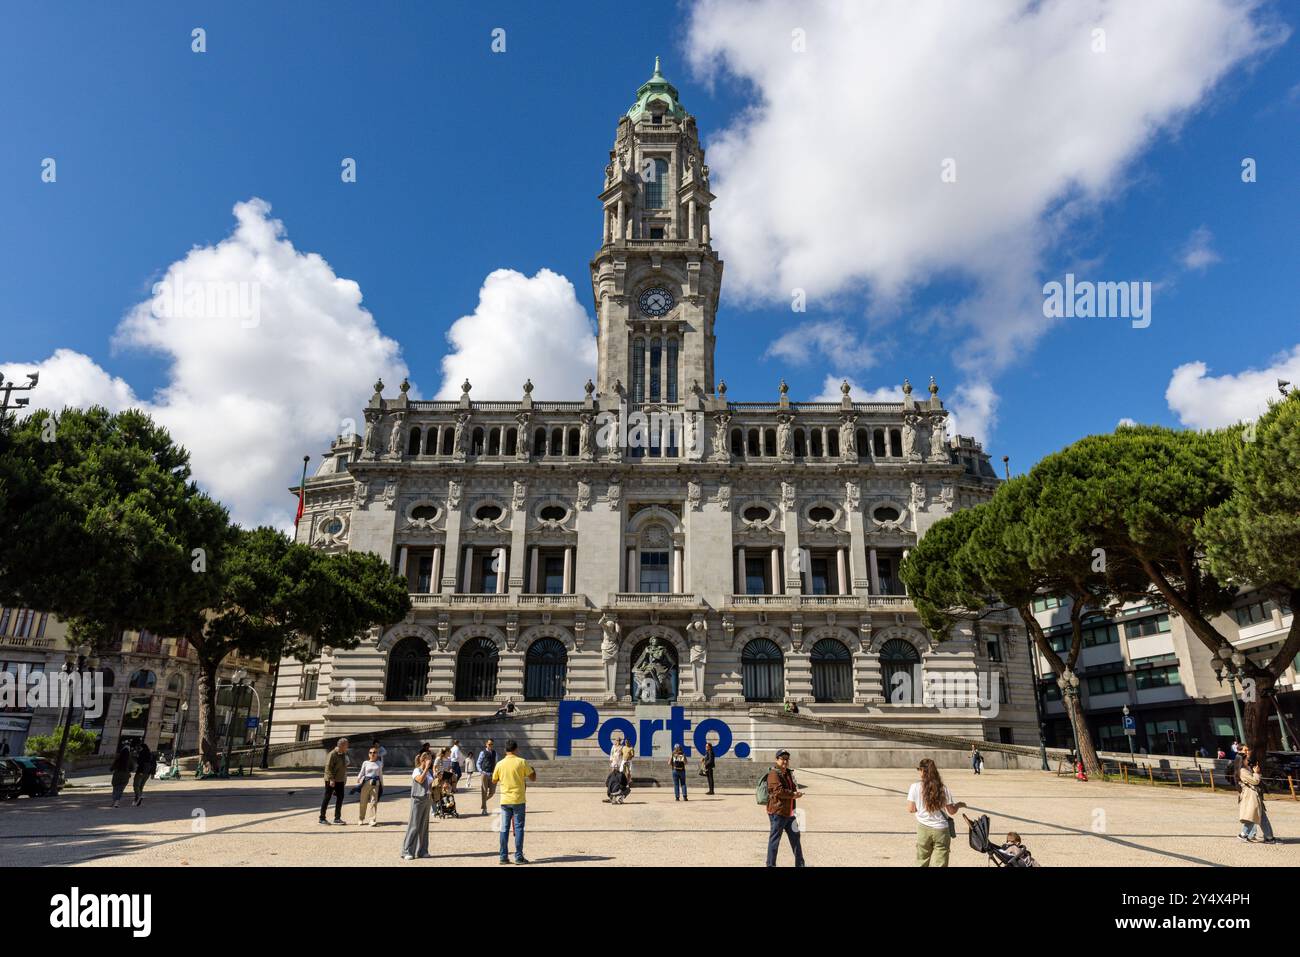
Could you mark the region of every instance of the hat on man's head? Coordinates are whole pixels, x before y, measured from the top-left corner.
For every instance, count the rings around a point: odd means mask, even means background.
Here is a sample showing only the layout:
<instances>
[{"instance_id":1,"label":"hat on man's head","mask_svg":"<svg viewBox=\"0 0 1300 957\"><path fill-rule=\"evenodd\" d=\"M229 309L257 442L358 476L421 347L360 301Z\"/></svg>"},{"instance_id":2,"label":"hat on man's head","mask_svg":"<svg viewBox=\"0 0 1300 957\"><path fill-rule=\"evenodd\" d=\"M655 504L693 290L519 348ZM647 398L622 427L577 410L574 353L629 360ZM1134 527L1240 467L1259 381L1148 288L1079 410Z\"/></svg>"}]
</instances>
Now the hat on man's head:
<instances>
[{"instance_id":1,"label":"hat on man's head","mask_svg":"<svg viewBox=\"0 0 1300 957\"><path fill-rule=\"evenodd\" d=\"M776 758L784 757L789 758L791 753L785 749L778 749L775 755Z\"/></svg>"}]
</instances>

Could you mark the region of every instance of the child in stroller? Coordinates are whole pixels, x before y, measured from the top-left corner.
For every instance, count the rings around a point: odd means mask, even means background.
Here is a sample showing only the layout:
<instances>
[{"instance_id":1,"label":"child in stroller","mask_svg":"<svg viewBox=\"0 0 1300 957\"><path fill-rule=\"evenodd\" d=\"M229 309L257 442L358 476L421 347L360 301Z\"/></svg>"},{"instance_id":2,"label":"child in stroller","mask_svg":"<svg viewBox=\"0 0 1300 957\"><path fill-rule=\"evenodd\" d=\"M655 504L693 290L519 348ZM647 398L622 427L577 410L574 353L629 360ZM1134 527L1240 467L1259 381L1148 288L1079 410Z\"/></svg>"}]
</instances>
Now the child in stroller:
<instances>
[{"instance_id":1,"label":"child in stroller","mask_svg":"<svg viewBox=\"0 0 1300 957\"><path fill-rule=\"evenodd\" d=\"M444 775L441 785L441 793L434 805L434 816L441 818L459 818L457 810L454 792L454 776L449 772Z\"/></svg>"},{"instance_id":2,"label":"child in stroller","mask_svg":"<svg viewBox=\"0 0 1300 957\"><path fill-rule=\"evenodd\" d=\"M630 792L630 783L626 774L621 770L613 769L607 777L606 783L607 797L603 803L622 804Z\"/></svg>"},{"instance_id":3,"label":"child in stroller","mask_svg":"<svg viewBox=\"0 0 1300 957\"><path fill-rule=\"evenodd\" d=\"M1023 843L1019 834L1015 832L1008 833L1006 842L1001 845L993 845L989 838L990 820L987 815L982 815L974 821L962 814L970 828L969 842L972 849L988 856L991 863L998 867L1009 867L1018 868L1039 866Z\"/></svg>"}]
</instances>

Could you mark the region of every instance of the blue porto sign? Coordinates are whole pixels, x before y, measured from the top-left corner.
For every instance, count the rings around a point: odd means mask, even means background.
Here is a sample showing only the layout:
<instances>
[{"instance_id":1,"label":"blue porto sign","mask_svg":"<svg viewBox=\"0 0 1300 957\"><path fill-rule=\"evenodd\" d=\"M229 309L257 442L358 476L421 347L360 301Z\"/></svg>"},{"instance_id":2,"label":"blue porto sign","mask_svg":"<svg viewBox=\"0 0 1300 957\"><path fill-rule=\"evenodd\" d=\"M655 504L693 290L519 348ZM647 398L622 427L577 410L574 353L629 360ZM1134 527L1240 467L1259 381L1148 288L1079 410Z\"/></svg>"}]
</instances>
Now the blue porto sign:
<instances>
[{"instance_id":1,"label":"blue porto sign","mask_svg":"<svg viewBox=\"0 0 1300 957\"><path fill-rule=\"evenodd\" d=\"M653 757L653 737L656 731L667 731L670 736L670 746L682 745L685 755L690 756L693 750L686 742L686 733L692 731L692 722L685 718L685 708L672 706L668 720L643 718L639 722L639 728L628 718L612 717L602 723L597 708L588 702L576 701L561 701L558 706L556 756L571 757L573 741L598 735L597 742L602 752L609 753L615 732L620 732L624 740L636 747L639 740L638 754L642 757ZM730 752L743 759L749 757L751 750L746 742L733 742L733 733L726 723L716 718L707 718L695 725L691 739L695 752L703 752L711 734L718 736L713 750L716 758Z\"/></svg>"}]
</instances>

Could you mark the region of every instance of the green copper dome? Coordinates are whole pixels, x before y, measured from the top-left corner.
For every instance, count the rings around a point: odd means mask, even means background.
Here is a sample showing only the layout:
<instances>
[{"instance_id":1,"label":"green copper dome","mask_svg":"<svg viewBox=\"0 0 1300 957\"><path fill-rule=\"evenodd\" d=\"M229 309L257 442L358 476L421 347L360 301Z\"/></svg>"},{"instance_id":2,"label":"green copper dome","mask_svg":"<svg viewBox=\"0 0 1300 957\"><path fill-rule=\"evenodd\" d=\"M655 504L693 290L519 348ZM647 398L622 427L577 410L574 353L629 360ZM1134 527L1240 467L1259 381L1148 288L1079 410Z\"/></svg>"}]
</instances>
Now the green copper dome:
<instances>
[{"instance_id":1,"label":"green copper dome","mask_svg":"<svg viewBox=\"0 0 1300 957\"><path fill-rule=\"evenodd\" d=\"M638 89L636 101L626 115L635 122L646 112L649 104L653 101L665 103L665 112L679 120L686 116L686 111L680 104L678 90L663 77L660 68L660 59L656 57L653 76Z\"/></svg>"}]
</instances>

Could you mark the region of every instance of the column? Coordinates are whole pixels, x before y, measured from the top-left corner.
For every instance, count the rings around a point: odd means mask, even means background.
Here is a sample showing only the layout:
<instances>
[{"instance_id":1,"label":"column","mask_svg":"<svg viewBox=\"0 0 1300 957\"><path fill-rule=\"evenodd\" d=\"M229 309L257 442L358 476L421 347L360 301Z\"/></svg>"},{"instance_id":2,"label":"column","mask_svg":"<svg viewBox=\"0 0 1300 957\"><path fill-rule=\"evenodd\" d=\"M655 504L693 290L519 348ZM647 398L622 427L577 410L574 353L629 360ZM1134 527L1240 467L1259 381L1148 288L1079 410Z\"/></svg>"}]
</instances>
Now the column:
<instances>
[{"instance_id":1,"label":"column","mask_svg":"<svg viewBox=\"0 0 1300 957\"><path fill-rule=\"evenodd\" d=\"M672 588L673 592L679 594L683 592L682 571L682 550L679 548L674 548L673 553Z\"/></svg>"},{"instance_id":2,"label":"column","mask_svg":"<svg viewBox=\"0 0 1300 957\"><path fill-rule=\"evenodd\" d=\"M465 593L469 593L471 588L472 580L473 558L474 547L471 545L465 547L463 555L462 580L461 592Z\"/></svg>"},{"instance_id":3,"label":"column","mask_svg":"<svg viewBox=\"0 0 1300 957\"><path fill-rule=\"evenodd\" d=\"M771 593L774 595L781 594L782 590L781 585L781 574L780 551L779 547L773 547L771 550L771 580L772 578Z\"/></svg>"},{"instance_id":4,"label":"column","mask_svg":"<svg viewBox=\"0 0 1300 957\"><path fill-rule=\"evenodd\" d=\"M625 219L625 202L620 198L617 208L617 239L622 240L626 238Z\"/></svg>"},{"instance_id":5,"label":"column","mask_svg":"<svg viewBox=\"0 0 1300 957\"><path fill-rule=\"evenodd\" d=\"M696 237L696 201L692 198L688 204L688 228L687 237L693 241Z\"/></svg>"},{"instance_id":6,"label":"column","mask_svg":"<svg viewBox=\"0 0 1300 957\"><path fill-rule=\"evenodd\" d=\"M636 550L632 548L626 550L626 590L629 592L636 592L638 583L636 576L636 569L635 564Z\"/></svg>"},{"instance_id":7,"label":"column","mask_svg":"<svg viewBox=\"0 0 1300 957\"><path fill-rule=\"evenodd\" d=\"M509 549L503 546L498 546L495 550L495 559L497 563L496 594L505 594L507 590L509 562Z\"/></svg>"},{"instance_id":8,"label":"column","mask_svg":"<svg viewBox=\"0 0 1300 957\"><path fill-rule=\"evenodd\" d=\"M530 550L530 556L529 569L530 580L529 591L535 594L543 591L538 578L539 568L539 550L537 546L533 546Z\"/></svg>"},{"instance_id":9,"label":"column","mask_svg":"<svg viewBox=\"0 0 1300 957\"><path fill-rule=\"evenodd\" d=\"M903 582L901 574L901 563L900 565L898 577L899 582L902 587L904 594L908 594L906 586ZM902 555L902 560L905 561L910 553L910 549L904 549Z\"/></svg>"},{"instance_id":10,"label":"column","mask_svg":"<svg viewBox=\"0 0 1300 957\"><path fill-rule=\"evenodd\" d=\"M407 572L408 546L402 545L399 549L397 568L397 572L399 576L405 576Z\"/></svg>"},{"instance_id":11,"label":"column","mask_svg":"<svg viewBox=\"0 0 1300 957\"><path fill-rule=\"evenodd\" d=\"M455 593L457 588L456 557L460 552L461 512L459 507L453 508L449 507L447 511L445 540L442 552L444 559L439 582L441 592L449 595Z\"/></svg>"},{"instance_id":12,"label":"column","mask_svg":"<svg viewBox=\"0 0 1300 957\"><path fill-rule=\"evenodd\" d=\"M837 576L838 592L841 596L850 594L846 578L846 568L845 551L842 547L837 549Z\"/></svg>"},{"instance_id":13,"label":"column","mask_svg":"<svg viewBox=\"0 0 1300 957\"><path fill-rule=\"evenodd\" d=\"M874 547L869 550L869 568L871 587L871 594L876 595L880 595L880 583L878 569L877 552Z\"/></svg>"},{"instance_id":14,"label":"column","mask_svg":"<svg viewBox=\"0 0 1300 957\"><path fill-rule=\"evenodd\" d=\"M566 546L564 550L564 561L562 590L564 594L573 594L573 556L574 550L572 546Z\"/></svg>"},{"instance_id":15,"label":"column","mask_svg":"<svg viewBox=\"0 0 1300 957\"><path fill-rule=\"evenodd\" d=\"M742 547L737 550L737 582L736 580L737 593L742 595L747 594L746 569L745 549Z\"/></svg>"},{"instance_id":16,"label":"column","mask_svg":"<svg viewBox=\"0 0 1300 957\"><path fill-rule=\"evenodd\" d=\"M430 589L431 593L435 593L440 590L439 587L441 572L441 566L442 546L435 546L433 550L431 568L431 580Z\"/></svg>"},{"instance_id":17,"label":"column","mask_svg":"<svg viewBox=\"0 0 1300 957\"><path fill-rule=\"evenodd\" d=\"M645 347L643 351L644 379L643 401L649 401L651 394L651 357L653 340L649 336L645 336ZM649 425L647 422L646 429L648 434ZM649 435L647 434L647 445L649 444Z\"/></svg>"}]
</instances>

